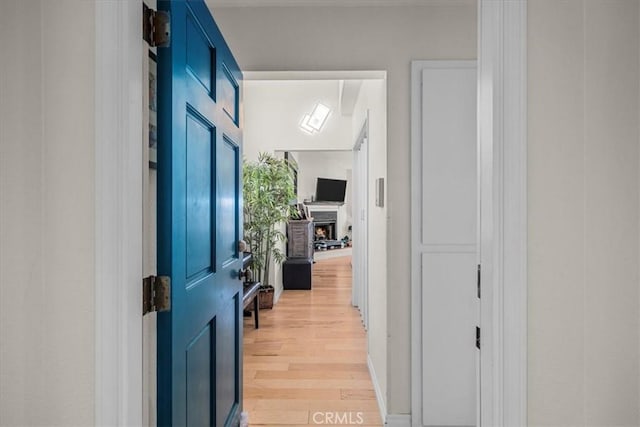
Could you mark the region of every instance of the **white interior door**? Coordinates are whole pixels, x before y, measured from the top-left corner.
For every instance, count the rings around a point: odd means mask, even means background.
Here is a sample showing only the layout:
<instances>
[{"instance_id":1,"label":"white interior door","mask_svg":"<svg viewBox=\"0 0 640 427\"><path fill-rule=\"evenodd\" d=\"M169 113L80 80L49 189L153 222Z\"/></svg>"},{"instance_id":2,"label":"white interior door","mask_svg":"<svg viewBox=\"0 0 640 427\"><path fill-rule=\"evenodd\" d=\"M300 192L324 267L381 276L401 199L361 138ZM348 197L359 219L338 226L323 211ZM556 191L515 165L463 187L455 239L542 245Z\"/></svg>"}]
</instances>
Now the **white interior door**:
<instances>
[{"instance_id":1,"label":"white interior door","mask_svg":"<svg viewBox=\"0 0 640 427\"><path fill-rule=\"evenodd\" d=\"M369 195L368 150L368 141L365 137L360 150L361 172L361 186L360 190L363 198L362 202L360 220L362 235L361 255L362 275L361 295L362 306L361 313L365 329L368 329L368 309L369 305L368 300L369 269L368 262L369 239L368 216Z\"/></svg>"},{"instance_id":2,"label":"white interior door","mask_svg":"<svg viewBox=\"0 0 640 427\"><path fill-rule=\"evenodd\" d=\"M414 325L419 331L417 344L420 385L414 389L414 408L420 406L421 414L413 420L416 426L473 426L477 425L478 387L477 351L475 343L475 334L479 319L479 302L476 285L477 269L477 177L476 70L475 61L426 61L414 64L413 106L412 193L412 270L415 294L411 298L418 298L419 313L413 315Z\"/></svg>"},{"instance_id":3,"label":"white interior door","mask_svg":"<svg viewBox=\"0 0 640 427\"><path fill-rule=\"evenodd\" d=\"M368 329L368 202L369 198L368 159L368 145L367 136L368 120L367 120L354 147L353 194L354 199L352 216L353 220L353 264L353 278L352 299L353 305L359 308L364 326Z\"/></svg>"},{"instance_id":4,"label":"white interior door","mask_svg":"<svg viewBox=\"0 0 640 427\"><path fill-rule=\"evenodd\" d=\"M359 151L354 149L352 177L352 185L353 189L352 196L352 276L352 306L359 307L361 303L360 301L361 271L360 248L361 236L360 217L361 205L359 187L360 174L359 157Z\"/></svg>"}]
</instances>

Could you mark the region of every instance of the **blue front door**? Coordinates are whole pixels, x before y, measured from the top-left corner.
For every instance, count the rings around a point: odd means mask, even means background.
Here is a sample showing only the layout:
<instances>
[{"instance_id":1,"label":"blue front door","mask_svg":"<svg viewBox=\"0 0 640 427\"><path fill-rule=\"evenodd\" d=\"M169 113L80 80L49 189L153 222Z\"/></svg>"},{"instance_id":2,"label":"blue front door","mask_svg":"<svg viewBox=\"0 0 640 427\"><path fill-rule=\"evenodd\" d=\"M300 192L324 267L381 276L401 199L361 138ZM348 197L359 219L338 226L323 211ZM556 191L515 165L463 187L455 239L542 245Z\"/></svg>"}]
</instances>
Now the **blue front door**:
<instances>
[{"instance_id":1,"label":"blue front door","mask_svg":"<svg viewBox=\"0 0 640 427\"><path fill-rule=\"evenodd\" d=\"M203 0L158 1L158 8L171 13L171 47L158 49L158 273L171 278L172 310L158 315L158 424L164 426L218 426L237 425L240 416L242 396L241 338L242 334L242 286L238 276L241 265L238 243L242 232L241 211L241 133L239 113L241 72Z\"/></svg>"}]
</instances>

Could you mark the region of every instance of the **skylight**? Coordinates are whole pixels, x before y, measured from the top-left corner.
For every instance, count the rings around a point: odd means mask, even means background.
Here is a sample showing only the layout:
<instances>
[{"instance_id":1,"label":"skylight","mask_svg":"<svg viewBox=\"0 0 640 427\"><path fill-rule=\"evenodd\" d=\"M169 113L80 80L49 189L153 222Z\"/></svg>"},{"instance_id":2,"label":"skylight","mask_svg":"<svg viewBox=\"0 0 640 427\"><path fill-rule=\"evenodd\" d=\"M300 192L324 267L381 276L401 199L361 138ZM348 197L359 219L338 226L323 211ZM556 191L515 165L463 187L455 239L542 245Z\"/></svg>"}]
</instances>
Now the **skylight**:
<instances>
[{"instance_id":1,"label":"skylight","mask_svg":"<svg viewBox=\"0 0 640 427\"><path fill-rule=\"evenodd\" d=\"M331 112L330 108L324 104L318 103L314 108L311 114L306 114L301 121L299 125L300 129L307 133L312 135L316 133L321 131L325 124Z\"/></svg>"}]
</instances>

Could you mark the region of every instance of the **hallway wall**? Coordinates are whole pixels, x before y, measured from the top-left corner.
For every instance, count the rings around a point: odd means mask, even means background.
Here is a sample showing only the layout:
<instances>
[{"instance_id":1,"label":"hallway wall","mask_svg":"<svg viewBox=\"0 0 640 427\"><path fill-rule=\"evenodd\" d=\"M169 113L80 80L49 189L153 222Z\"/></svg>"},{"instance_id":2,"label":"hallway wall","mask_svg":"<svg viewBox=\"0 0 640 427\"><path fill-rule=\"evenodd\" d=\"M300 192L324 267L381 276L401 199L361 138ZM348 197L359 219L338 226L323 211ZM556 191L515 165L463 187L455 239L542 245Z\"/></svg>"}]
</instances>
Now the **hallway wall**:
<instances>
[{"instance_id":1,"label":"hallway wall","mask_svg":"<svg viewBox=\"0 0 640 427\"><path fill-rule=\"evenodd\" d=\"M421 59L476 59L476 2L469 0L445 2L428 2L423 6L368 7L263 7L213 8L214 16L242 68L247 71L387 70L388 88L388 190L388 243L387 264L394 267L388 272L387 282L388 318L388 365L387 380L388 412L392 414L408 414L410 410L410 272L409 260L410 150L410 61Z\"/></svg>"},{"instance_id":2,"label":"hallway wall","mask_svg":"<svg viewBox=\"0 0 640 427\"><path fill-rule=\"evenodd\" d=\"M639 13L637 1L613 0L535 0L528 3L528 81L529 257L529 426L640 426L639 363L639 250L638 245L639 193Z\"/></svg>"},{"instance_id":3,"label":"hallway wall","mask_svg":"<svg viewBox=\"0 0 640 427\"><path fill-rule=\"evenodd\" d=\"M0 163L0 425L92 425L94 421L94 290L95 264L94 229L95 219L94 170L94 116L95 4L85 0L1 0L0 5Z\"/></svg>"},{"instance_id":4,"label":"hallway wall","mask_svg":"<svg viewBox=\"0 0 640 427\"><path fill-rule=\"evenodd\" d=\"M387 104L386 95L387 85L385 80L365 80L362 85L354 110L353 119L353 140L357 140L368 115L369 121L368 155L369 163L368 208L368 307L368 351L371 363L370 370L374 371L383 403L387 408L389 399L388 390L388 318L387 307L389 283L387 279L388 266L386 262L388 255L387 223L388 213L388 186L387 153L385 149L388 143L387 134ZM376 181L379 177L385 180L384 199L384 206L376 206Z\"/></svg>"}]
</instances>

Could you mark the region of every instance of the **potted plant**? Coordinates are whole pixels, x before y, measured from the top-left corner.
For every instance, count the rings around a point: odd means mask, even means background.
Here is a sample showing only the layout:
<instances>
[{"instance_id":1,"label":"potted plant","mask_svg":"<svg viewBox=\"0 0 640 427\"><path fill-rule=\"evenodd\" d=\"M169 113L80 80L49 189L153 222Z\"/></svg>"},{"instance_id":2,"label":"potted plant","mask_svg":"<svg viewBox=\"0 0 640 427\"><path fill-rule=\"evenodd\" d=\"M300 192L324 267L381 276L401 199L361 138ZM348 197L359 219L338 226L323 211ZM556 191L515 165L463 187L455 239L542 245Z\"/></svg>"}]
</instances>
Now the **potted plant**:
<instances>
[{"instance_id":1,"label":"potted plant","mask_svg":"<svg viewBox=\"0 0 640 427\"><path fill-rule=\"evenodd\" d=\"M264 299L266 308L271 308L273 304L273 287L270 281L270 269L272 262L280 264L286 257L277 243L286 241L286 235L277 227L298 212L292 204L296 198L292 173L284 159L279 159L268 153L260 153L257 161L248 161L244 159L243 165L244 229L244 237L253 255L253 265L255 280L261 282L260 307Z\"/></svg>"}]
</instances>

